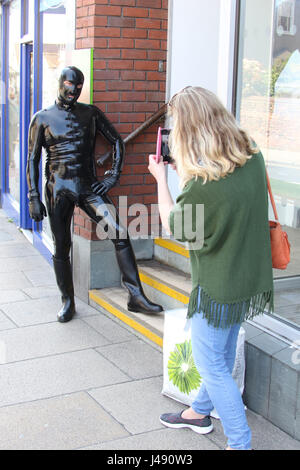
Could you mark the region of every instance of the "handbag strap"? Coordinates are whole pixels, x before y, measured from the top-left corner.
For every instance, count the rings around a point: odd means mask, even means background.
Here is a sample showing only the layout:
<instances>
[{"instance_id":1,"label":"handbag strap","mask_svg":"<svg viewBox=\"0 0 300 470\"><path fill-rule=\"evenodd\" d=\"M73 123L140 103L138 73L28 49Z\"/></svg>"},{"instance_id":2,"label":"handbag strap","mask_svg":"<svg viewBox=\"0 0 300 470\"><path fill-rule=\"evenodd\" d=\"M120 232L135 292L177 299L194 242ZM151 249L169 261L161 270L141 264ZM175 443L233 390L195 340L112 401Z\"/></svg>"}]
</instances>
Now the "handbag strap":
<instances>
[{"instance_id":1,"label":"handbag strap","mask_svg":"<svg viewBox=\"0 0 300 470\"><path fill-rule=\"evenodd\" d=\"M268 189L269 194L273 210L276 222L277 220L278 222L278 215L274 199L272 192L269 178L267 170L266 169L266 174Z\"/></svg>"}]
</instances>

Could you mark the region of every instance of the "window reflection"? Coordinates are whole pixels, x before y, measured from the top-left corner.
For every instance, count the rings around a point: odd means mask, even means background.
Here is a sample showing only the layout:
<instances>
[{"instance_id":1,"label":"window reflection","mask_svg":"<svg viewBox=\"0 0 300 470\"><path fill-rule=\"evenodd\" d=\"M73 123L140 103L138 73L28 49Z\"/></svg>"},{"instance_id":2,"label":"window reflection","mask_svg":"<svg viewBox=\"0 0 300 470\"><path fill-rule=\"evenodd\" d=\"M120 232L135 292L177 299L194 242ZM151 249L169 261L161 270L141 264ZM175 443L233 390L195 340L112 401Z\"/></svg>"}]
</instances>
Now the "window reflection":
<instances>
[{"instance_id":1,"label":"window reflection","mask_svg":"<svg viewBox=\"0 0 300 470\"><path fill-rule=\"evenodd\" d=\"M8 158L9 164L9 191L12 197L19 202L20 200L20 172L19 157L20 153L19 148L19 122L20 102L19 103L20 90L20 17L21 0L15 0L11 2L9 9L9 71L8 94L9 129L9 154Z\"/></svg>"},{"instance_id":2,"label":"window reflection","mask_svg":"<svg viewBox=\"0 0 300 470\"><path fill-rule=\"evenodd\" d=\"M287 233L291 244L291 261L286 271L274 270L274 278L300 275L300 134L299 130L300 110L300 0L242 0L238 80L237 116L241 123L249 132L261 149L266 161L280 221ZM276 312L300 325L300 290L291 288L289 291L276 294L275 303ZM270 206L270 218L274 217Z\"/></svg>"}]
</instances>

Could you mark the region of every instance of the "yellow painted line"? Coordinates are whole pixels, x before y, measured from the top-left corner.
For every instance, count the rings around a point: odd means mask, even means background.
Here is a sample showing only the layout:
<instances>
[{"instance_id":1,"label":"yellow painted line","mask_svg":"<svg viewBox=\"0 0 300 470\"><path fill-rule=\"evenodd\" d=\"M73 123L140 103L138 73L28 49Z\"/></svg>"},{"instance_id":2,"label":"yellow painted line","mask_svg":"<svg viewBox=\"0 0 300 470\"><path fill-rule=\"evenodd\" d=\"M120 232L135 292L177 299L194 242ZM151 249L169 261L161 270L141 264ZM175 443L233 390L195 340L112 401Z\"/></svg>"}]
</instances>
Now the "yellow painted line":
<instances>
[{"instance_id":1,"label":"yellow painted line","mask_svg":"<svg viewBox=\"0 0 300 470\"><path fill-rule=\"evenodd\" d=\"M153 278L144 272L140 269L139 270L139 274L141 281L150 286L171 297L183 303L184 304L188 304L189 302L189 297L166 285Z\"/></svg>"},{"instance_id":2,"label":"yellow painted line","mask_svg":"<svg viewBox=\"0 0 300 470\"><path fill-rule=\"evenodd\" d=\"M153 332L147 328L140 324L124 313L120 310L110 304L100 296L98 292L96 294L92 289L89 293L90 299L94 301L101 306L106 310L131 327L161 347L163 346L163 339Z\"/></svg>"},{"instance_id":3,"label":"yellow painted line","mask_svg":"<svg viewBox=\"0 0 300 470\"><path fill-rule=\"evenodd\" d=\"M189 251L185 248L179 244L171 240L168 240L160 238L156 238L154 241L155 244L162 247L181 255L187 258L189 258Z\"/></svg>"}]
</instances>

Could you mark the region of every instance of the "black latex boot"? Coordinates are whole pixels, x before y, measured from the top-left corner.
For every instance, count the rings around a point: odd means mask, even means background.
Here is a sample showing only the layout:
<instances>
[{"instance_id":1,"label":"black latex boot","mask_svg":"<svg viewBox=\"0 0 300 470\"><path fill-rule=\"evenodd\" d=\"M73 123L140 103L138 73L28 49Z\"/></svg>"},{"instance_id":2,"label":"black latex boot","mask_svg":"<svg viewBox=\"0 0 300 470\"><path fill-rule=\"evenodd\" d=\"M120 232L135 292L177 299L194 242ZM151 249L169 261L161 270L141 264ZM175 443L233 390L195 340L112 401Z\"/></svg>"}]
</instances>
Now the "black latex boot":
<instances>
[{"instance_id":1,"label":"black latex boot","mask_svg":"<svg viewBox=\"0 0 300 470\"><path fill-rule=\"evenodd\" d=\"M74 292L73 282L72 275L72 267L69 258L65 260L58 259L53 256L53 263L54 271L56 276L57 284L62 296L62 303L63 305L57 316L58 321L63 323L70 321L73 317L75 313Z\"/></svg>"},{"instance_id":2,"label":"black latex boot","mask_svg":"<svg viewBox=\"0 0 300 470\"><path fill-rule=\"evenodd\" d=\"M119 242L116 246L116 254L122 277L122 285L129 291L129 298L127 307L129 311L150 314L155 314L163 311L162 306L151 302L145 295L140 280L135 257L130 241L128 239L125 243Z\"/></svg>"}]
</instances>

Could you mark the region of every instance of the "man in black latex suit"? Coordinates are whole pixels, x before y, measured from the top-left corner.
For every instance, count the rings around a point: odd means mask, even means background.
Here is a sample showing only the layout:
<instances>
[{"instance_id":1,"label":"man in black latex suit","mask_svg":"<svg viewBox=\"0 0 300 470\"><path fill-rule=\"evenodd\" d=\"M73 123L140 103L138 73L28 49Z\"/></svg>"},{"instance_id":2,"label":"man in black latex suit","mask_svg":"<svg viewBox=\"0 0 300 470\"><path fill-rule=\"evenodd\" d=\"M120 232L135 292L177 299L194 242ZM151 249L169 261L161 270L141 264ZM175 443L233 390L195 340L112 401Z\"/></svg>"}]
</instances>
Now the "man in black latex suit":
<instances>
[{"instance_id":1,"label":"man in black latex suit","mask_svg":"<svg viewBox=\"0 0 300 470\"><path fill-rule=\"evenodd\" d=\"M71 246L71 234L70 227L75 205L81 208L97 223L104 219L110 232L116 234L112 241L115 247L117 260L121 271L122 282L129 292L128 309L135 312L156 313L162 311L162 307L151 302L145 297L139 278L135 257L127 231L119 222L118 213L109 209L112 202L106 194L119 180L123 164L124 154L124 144L120 136L101 110L94 106L76 102L80 95L84 80L82 72L75 67L68 67L63 70L59 79L58 99L53 105L36 113L32 119L29 131L29 150L27 166L27 178L29 190L29 212L32 219L39 223L46 214L46 210L41 200L39 190L39 165L42 147L44 147L47 155L45 172L46 176L45 197L54 243L53 265L58 286L61 292L63 305L57 319L62 323L71 320L75 312L73 280L69 254ZM113 162L112 167L101 182L97 182L94 160L94 151L97 132L103 135L113 147Z\"/></svg>"}]
</instances>

